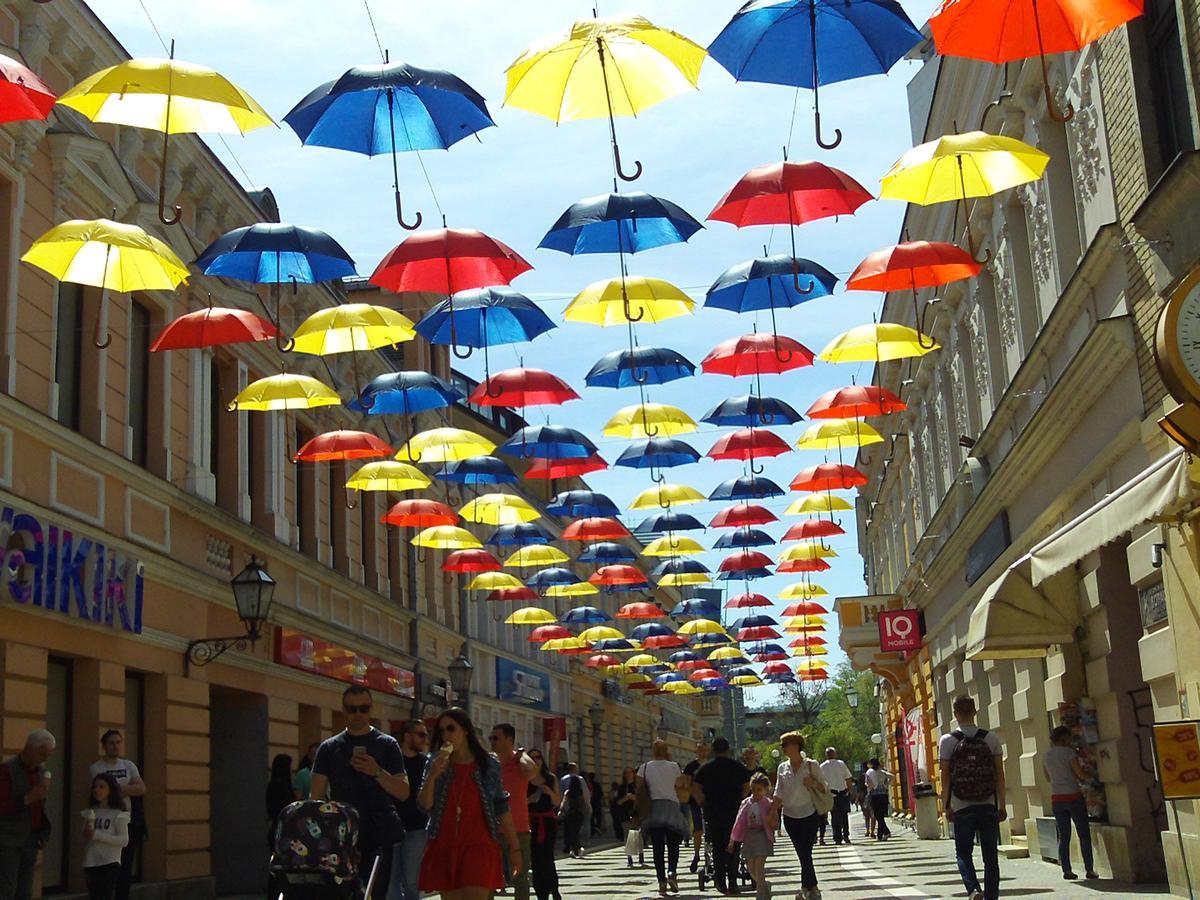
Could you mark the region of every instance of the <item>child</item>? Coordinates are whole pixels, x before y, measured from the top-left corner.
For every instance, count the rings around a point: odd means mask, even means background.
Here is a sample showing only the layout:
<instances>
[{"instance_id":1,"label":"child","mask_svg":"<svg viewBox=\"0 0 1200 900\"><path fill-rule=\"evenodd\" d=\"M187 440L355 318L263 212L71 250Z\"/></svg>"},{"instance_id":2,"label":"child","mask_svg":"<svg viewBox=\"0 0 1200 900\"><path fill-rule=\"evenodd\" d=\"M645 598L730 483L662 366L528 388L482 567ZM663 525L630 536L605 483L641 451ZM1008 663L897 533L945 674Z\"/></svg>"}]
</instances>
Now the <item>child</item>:
<instances>
[{"instance_id":1,"label":"child","mask_svg":"<svg viewBox=\"0 0 1200 900\"><path fill-rule=\"evenodd\" d=\"M767 796L771 786L769 778L760 771L752 776L750 783L751 795L742 801L732 830L728 851L734 854L736 842L742 844L741 852L756 887L756 900L771 900L771 886L766 880L765 868L766 858L771 855L776 832L779 826L777 808Z\"/></svg>"},{"instance_id":2,"label":"child","mask_svg":"<svg viewBox=\"0 0 1200 900\"><path fill-rule=\"evenodd\" d=\"M120 786L114 777L107 773L102 773L93 778L89 805L81 812L84 822L83 835L85 842L83 865L89 900L113 900L121 866L121 852L128 842L128 828L130 813L125 809Z\"/></svg>"}]
</instances>

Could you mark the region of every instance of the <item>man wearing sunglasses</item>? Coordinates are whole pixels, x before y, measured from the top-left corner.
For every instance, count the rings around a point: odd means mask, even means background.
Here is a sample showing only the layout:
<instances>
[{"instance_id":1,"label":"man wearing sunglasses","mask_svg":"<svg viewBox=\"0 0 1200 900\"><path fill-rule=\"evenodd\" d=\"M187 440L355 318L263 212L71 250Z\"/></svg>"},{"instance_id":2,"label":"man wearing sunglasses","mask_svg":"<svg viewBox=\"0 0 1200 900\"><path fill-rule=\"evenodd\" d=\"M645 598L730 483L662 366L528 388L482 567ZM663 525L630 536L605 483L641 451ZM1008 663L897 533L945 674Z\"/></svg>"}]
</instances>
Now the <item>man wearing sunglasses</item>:
<instances>
[{"instance_id":1,"label":"man wearing sunglasses","mask_svg":"<svg viewBox=\"0 0 1200 900\"><path fill-rule=\"evenodd\" d=\"M539 771L539 765L523 751L515 748L515 728L512 724L502 723L493 727L489 735L489 742L501 765L502 784L509 795L509 807L520 848L524 868L513 878L514 900L528 900L530 891L530 879L529 866L532 855L531 842L531 828L527 798L529 782Z\"/></svg>"},{"instance_id":2,"label":"man wearing sunglasses","mask_svg":"<svg viewBox=\"0 0 1200 900\"><path fill-rule=\"evenodd\" d=\"M312 799L330 799L356 807L360 823L359 846L362 877L367 878L378 856L378 866L371 900L386 900L389 884L392 859L391 847L403 839L404 829L395 801L406 801L411 792L400 747L395 739L375 729L370 722L372 699L369 689L358 685L352 685L343 692L342 703L347 722L344 731L320 743L313 763L310 795Z\"/></svg>"},{"instance_id":3,"label":"man wearing sunglasses","mask_svg":"<svg viewBox=\"0 0 1200 900\"><path fill-rule=\"evenodd\" d=\"M421 862L427 839L426 827L428 818L416 802L428 757L430 730L422 720L412 719L402 724L400 735L400 744L411 792L409 798L398 805L405 832L402 842L394 845L391 878L392 883L386 900L420 900L419 881Z\"/></svg>"}]
</instances>

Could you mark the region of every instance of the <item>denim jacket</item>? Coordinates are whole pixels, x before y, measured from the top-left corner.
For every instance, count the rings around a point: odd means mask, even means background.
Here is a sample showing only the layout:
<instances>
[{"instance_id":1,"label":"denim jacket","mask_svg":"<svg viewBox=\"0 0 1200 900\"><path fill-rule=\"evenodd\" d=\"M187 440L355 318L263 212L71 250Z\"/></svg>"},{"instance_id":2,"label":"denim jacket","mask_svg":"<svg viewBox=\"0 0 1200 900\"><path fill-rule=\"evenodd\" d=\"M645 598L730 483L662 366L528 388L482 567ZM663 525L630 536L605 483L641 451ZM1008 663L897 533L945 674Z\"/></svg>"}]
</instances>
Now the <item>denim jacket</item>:
<instances>
[{"instance_id":1,"label":"denim jacket","mask_svg":"<svg viewBox=\"0 0 1200 900\"><path fill-rule=\"evenodd\" d=\"M481 774L478 766L472 766L471 771L483 802L483 809L490 834L497 841L501 840L500 817L509 811L509 796L503 787L500 763L494 756L489 755L485 771ZM452 763L435 782L433 805L428 815L427 833L430 840L438 834L445 811L454 774L454 767ZM429 777L429 771L437 754L430 754L423 777L423 781Z\"/></svg>"}]
</instances>

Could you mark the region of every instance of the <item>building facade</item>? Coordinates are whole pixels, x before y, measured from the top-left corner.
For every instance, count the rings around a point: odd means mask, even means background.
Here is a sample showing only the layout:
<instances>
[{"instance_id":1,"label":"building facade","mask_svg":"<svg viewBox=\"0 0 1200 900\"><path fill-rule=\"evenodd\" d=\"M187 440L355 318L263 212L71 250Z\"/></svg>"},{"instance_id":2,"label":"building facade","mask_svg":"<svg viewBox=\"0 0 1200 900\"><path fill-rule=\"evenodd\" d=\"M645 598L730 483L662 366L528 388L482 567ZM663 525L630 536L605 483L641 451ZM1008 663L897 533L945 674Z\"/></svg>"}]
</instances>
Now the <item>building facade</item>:
<instances>
[{"instance_id":1,"label":"building facade","mask_svg":"<svg viewBox=\"0 0 1200 900\"><path fill-rule=\"evenodd\" d=\"M990 259L979 277L933 291L887 295L882 319L925 328L942 347L922 358L880 364L875 382L903 395L909 408L885 429L896 436L879 452L863 452L858 461L872 479L858 501L859 538L870 596L839 598L840 641L855 665L879 673L887 748L898 778L893 802L911 811L915 783L939 781L936 738L953 727L950 705L960 692L976 697L982 723L1004 739L1009 815L1006 840L1048 861L1057 856L1049 790L1040 766L1052 726L1068 724L1092 776L1087 792L1100 873L1123 879L1186 884L1173 820L1154 779L1151 724L1189 716L1184 639L1194 640L1196 543L1188 522L1197 472L1158 427L1166 396L1153 359L1154 330L1168 288L1200 262L1200 229L1196 228L1198 10L1193 0L1150 0L1145 15L1080 52L1050 59L1050 78L1060 108L1073 103L1075 116L1064 124L1047 113L1038 60L998 67L934 56L929 45L909 92L914 144L974 127L1019 138L1051 154L1046 174L1033 184L954 208L952 204L907 209L904 235L963 243L965 226ZM907 652L881 650L879 614L904 608L921 612L923 645ZM1183 845L1196 870L1196 820L1190 802L1180 804Z\"/></svg>"}]
</instances>

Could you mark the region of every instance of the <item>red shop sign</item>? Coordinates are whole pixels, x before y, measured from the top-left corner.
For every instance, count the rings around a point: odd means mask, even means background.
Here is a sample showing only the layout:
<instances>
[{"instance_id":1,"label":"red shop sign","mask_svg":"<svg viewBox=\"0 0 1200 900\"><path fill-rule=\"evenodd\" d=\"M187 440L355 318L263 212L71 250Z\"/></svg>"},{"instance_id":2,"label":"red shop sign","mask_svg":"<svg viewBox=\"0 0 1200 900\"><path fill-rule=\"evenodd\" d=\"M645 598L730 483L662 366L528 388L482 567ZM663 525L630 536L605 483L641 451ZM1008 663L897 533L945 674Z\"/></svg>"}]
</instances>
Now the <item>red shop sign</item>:
<instances>
[{"instance_id":1,"label":"red shop sign","mask_svg":"<svg viewBox=\"0 0 1200 900\"><path fill-rule=\"evenodd\" d=\"M920 649L922 645L922 635L920 611L915 609L903 609L901 610L881 611L878 615L878 621L880 640L880 649L885 652L912 651Z\"/></svg>"}]
</instances>

